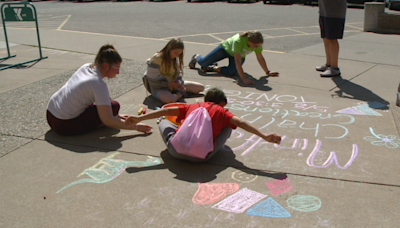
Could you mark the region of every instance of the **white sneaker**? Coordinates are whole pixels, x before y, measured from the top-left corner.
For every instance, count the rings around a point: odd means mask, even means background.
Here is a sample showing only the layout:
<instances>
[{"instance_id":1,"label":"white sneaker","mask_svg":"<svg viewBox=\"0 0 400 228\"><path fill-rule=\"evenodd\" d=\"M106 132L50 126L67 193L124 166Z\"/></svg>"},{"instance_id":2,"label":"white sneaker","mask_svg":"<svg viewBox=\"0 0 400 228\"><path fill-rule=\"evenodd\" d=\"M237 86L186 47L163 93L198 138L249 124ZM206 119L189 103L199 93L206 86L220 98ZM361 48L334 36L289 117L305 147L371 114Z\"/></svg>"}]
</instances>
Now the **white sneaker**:
<instances>
[{"instance_id":1,"label":"white sneaker","mask_svg":"<svg viewBox=\"0 0 400 228\"><path fill-rule=\"evenodd\" d=\"M316 69L318 71L319 71L323 72L327 70L330 66L329 66L325 64L321 66L317 66Z\"/></svg>"},{"instance_id":2,"label":"white sneaker","mask_svg":"<svg viewBox=\"0 0 400 228\"><path fill-rule=\"evenodd\" d=\"M340 76L341 74L340 69L338 68L336 69L332 67L328 67L328 69L324 71L324 72L319 75L322 77L333 77Z\"/></svg>"}]
</instances>

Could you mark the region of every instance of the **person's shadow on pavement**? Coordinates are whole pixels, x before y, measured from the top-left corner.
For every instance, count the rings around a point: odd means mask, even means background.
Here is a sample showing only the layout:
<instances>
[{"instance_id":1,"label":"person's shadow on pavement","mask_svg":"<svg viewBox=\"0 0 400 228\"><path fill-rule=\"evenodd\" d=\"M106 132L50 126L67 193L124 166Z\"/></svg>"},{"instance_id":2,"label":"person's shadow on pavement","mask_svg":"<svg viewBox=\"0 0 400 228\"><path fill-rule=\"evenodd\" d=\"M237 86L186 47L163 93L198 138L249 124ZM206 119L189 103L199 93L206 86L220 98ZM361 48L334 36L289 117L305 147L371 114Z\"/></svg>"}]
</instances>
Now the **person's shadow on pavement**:
<instances>
[{"instance_id":1,"label":"person's shadow on pavement","mask_svg":"<svg viewBox=\"0 0 400 228\"><path fill-rule=\"evenodd\" d=\"M390 103L368 89L362 86L361 86L339 76L340 77L332 77L332 80L336 85L339 90L335 91L334 90L335 94L331 96L337 96L341 98L345 98L358 100L368 102L370 108L384 110L386 110L390 108L388 106ZM377 105L376 101L377 102L383 105Z\"/></svg>"},{"instance_id":2,"label":"person's shadow on pavement","mask_svg":"<svg viewBox=\"0 0 400 228\"><path fill-rule=\"evenodd\" d=\"M266 172L259 170L252 169L246 166L241 162L235 159L235 155L229 146L228 148L226 145L224 150L217 153L209 161L201 163L195 163L187 161L177 159L171 156L167 150L162 151L160 155L164 163L155 166L143 167L130 167L126 168L126 172L132 173L149 170L167 169L176 175L175 179L196 183L204 183L209 182L217 178L217 174L229 167L234 168L246 173L255 174L276 179L286 179L287 177L285 173Z\"/></svg>"},{"instance_id":3,"label":"person's shadow on pavement","mask_svg":"<svg viewBox=\"0 0 400 228\"><path fill-rule=\"evenodd\" d=\"M113 152L117 150L122 147L122 141L132 139L138 137L145 137L152 133L147 134L139 132L132 132L132 134L125 136L117 136L120 130L103 126L95 131L89 133L73 136L65 136L57 134L54 130L50 130L46 132L44 139L49 143L55 146L60 148L78 153L99 152Z\"/></svg>"}]
</instances>

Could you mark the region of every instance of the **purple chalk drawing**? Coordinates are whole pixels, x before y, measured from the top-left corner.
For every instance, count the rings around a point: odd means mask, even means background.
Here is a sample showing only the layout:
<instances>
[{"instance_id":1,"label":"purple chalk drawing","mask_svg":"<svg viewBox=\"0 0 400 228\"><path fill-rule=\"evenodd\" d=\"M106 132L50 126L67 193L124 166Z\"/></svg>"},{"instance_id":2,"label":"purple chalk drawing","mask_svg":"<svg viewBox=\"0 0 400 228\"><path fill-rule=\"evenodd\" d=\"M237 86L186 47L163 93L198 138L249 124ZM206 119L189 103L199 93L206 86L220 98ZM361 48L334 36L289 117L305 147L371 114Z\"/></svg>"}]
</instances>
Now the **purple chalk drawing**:
<instances>
[{"instance_id":1,"label":"purple chalk drawing","mask_svg":"<svg viewBox=\"0 0 400 228\"><path fill-rule=\"evenodd\" d=\"M336 166L341 169L346 169L350 166L357 156L358 154L358 148L357 144L353 144L352 153L350 160L346 163L343 167L338 163L336 153L333 151L331 151L329 156L327 160L321 165L323 166L318 166L314 164L314 160L316 155L317 155L322 144L320 140L316 139L316 144L313 150L307 159L307 165L308 165L315 168L325 168L332 164L334 161L336 165Z\"/></svg>"},{"instance_id":2,"label":"purple chalk drawing","mask_svg":"<svg viewBox=\"0 0 400 228\"><path fill-rule=\"evenodd\" d=\"M266 184L270 191L273 196L279 195L293 189L293 186L290 181L287 178L282 180L277 179L266 183Z\"/></svg>"},{"instance_id":3,"label":"purple chalk drawing","mask_svg":"<svg viewBox=\"0 0 400 228\"><path fill-rule=\"evenodd\" d=\"M261 200L267 197L268 196L248 189L244 188L239 191L231 195L213 206L212 208L235 213L241 213L243 212Z\"/></svg>"},{"instance_id":4,"label":"purple chalk drawing","mask_svg":"<svg viewBox=\"0 0 400 228\"><path fill-rule=\"evenodd\" d=\"M387 135L387 136L380 134L376 135L371 127L370 126L370 131L373 136L368 136L364 137L364 140L369 141L370 141L372 145L377 146L385 146L388 148L393 149L398 148L400 143L400 139L396 139L396 136L392 135Z\"/></svg>"}]
</instances>

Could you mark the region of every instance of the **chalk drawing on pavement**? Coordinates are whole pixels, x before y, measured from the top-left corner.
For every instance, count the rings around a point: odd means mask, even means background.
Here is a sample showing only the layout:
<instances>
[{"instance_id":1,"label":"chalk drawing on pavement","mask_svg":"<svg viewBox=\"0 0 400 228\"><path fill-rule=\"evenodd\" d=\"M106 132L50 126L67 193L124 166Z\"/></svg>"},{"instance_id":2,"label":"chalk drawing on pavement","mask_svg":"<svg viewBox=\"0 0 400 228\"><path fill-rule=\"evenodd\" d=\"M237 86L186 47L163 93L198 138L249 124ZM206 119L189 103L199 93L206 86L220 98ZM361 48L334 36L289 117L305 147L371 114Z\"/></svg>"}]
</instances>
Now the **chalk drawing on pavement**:
<instances>
[{"instance_id":1,"label":"chalk drawing on pavement","mask_svg":"<svg viewBox=\"0 0 400 228\"><path fill-rule=\"evenodd\" d=\"M371 133L374 136L368 136L364 137L364 140L369 141L370 141L372 145L377 146L386 146L387 148L394 149L398 148L400 143L400 139L396 139L396 136L392 135L388 135L378 134L378 135L374 133L373 128L370 127L369 129Z\"/></svg>"},{"instance_id":2,"label":"chalk drawing on pavement","mask_svg":"<svg viewBox=\"0 0 400 228\"><path fill-rule=\"evenodd\" d=\"M347 108L337 111L335 112L340 113L358 115L367 115L378 116L382 116L381 114L373 110L372 108L376 108L377 109L387 106L378 102L373 102L366 104L362 104L360 105Z\"/></svg>"},{"instance_id":3,"label":"chalk drawing on pavement","mask_svg":"<svg viewBox=\"0 0 400 228\"><path fill-rule=\"evenodd\" d=\"M294 195L287 200L287 205L291 208L298 211L303 212L309 212L318 210L321 206L321 200L318 198L314 196L306 195Z\"/></svg>"},{"instance_id":4,"label":"chalk drawing on pavement","mask_svg":"<svg viewBox=\"0 0 400 228\"><path fill-rule=\"evenodd\" d=\"M274 200L270 197L265 200L261 202L250 208L247 212L248 215L258 216L276 218L287 218L291 217L291 214L279 204Z\"/></svg>"},{"instance_id":5,"label":"chalk drawing on pavement","mask_svg":"<svg viewBox=\"0 0 400 228\"><path fill-rule=\"evenodd\" d=\"M55 193L57 194L66 189L74 185L82 183L105 183L110 181L114 179L124 172L127 167L145 167L157 165L161 163L161 159L148 156L147 161L126 161L118 159L113 159L117 152L107 157L102 159L97 163L93 166L89 168L84 170L79 176L85 174L89 176L90 178L81 179L73 182L65 186Z\"/></svg>"},{"instance_id":6,"label":"chalk drawing on pavement","mask_svg":"<svg viewBox=\"0 0 400 228\"><path fill-rule=\"evenodd\" d=\"M266 184L270 191L273 196L279 195L293 189L293 185L291 183L288 179L289 178L287 178L280 180L281 179L277 179L266 183Z\"/></svg>"},{"instance_id":7,"label":"chalk drawing on pavement","mask_svg":"<svg viewBox=\"0 0 400 228\"><path fill-rule=\"evenodd\" d=\"M213 206L212 207L212 208L235 213L241 213L243 212L255 204L259 201L267 197L268 196L248 189L244 188L239 191L229 196L223 200Z\"/></svg>"},{"instance_id":8,"label":"chalk drawing on pavement","mask_svg":"<svg viewBox=\"0 0 400 228\"><path fill-rule=\"evenodd\" d=\"M242 183L248 183L254 181L258 176L256 172L254 171L250 171L250 170L245 172L238 170L232 173L232 179L233 179Z\"/></svg>"},{"instance_id":9,"label":"chalk drawing on pavement","mask_svg":"<svg viewBox=\"0 0 400 228\"><path fill-rule=\"evenodd\" d=\"M192 202L196 204L203 205L212 204L217 202L221 200L227 196L239 190L239 184L235 183L198 183L198 189L192 199Z\"/></svg>"}]
</instances>

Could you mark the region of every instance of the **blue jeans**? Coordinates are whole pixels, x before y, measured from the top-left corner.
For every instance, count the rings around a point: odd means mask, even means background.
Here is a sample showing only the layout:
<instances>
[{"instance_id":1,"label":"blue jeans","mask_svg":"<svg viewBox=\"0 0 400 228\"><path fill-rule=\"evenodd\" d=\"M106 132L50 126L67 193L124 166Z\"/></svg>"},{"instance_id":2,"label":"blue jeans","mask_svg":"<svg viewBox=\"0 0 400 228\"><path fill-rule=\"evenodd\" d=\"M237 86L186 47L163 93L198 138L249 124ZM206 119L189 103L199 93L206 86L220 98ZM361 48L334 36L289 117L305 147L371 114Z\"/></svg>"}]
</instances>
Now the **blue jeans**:
<instances>
[{"instance_id":1,"label":"blue jeans","mask_svg":"<svg viewBox=\"0 0 400 228\"><path fill-rule=\"evenodd\" d=\"M204 57L198 54L197 61L201 67L206 67L214 63L222 60L226 58L229 58L229 65L224 67L221 67L221 73L225 75L231 76L235 76L237 73L236 65L235 62L234 57L230 55L219 45L218 47L217 47L206 56ZM242 63L240 64L244 65L243 64L245 60L246 59L242 58Z\"/></svg>"}]
</instances>

